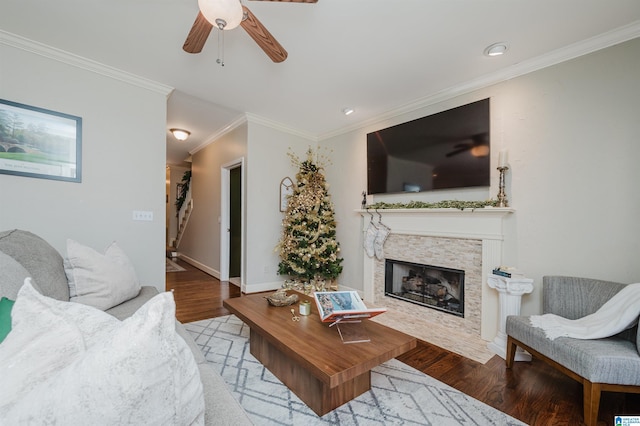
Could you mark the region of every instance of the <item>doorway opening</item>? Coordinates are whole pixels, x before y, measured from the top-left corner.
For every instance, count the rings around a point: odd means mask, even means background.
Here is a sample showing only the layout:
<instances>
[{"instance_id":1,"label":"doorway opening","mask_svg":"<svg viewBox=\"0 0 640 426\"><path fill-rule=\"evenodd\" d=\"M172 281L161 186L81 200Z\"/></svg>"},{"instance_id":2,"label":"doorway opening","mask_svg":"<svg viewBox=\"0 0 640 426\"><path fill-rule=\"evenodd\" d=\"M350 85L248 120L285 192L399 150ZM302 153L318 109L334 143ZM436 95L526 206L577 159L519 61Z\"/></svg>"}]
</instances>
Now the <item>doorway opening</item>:
<instances>
[{"instance_id":1,"label":"doorway opening","mask_svg":"<svg viewBox=\"0 0 640 426\"><path fill-rule=\"evenodd\" d=\"M243 254L244 214L243 190L244 186L244 158L222 165L221 172L221 237L221 248L220 279L240 287L244 284L243 273L244 258Z\"/></svg>"},{"instance_id":2,"label":"doorway opening","mask_svg":"<svg viewBox=\"0 0 640 426\"><path fill-rule=\"evenodd\" d=\"M229 217L230 221L229 232L230 232L229 245L229 278L240 278L241 274L241 254L242 240L241 217L242 206L241 203L241 176L242 168L239 166L230 170L230 186L229 201L230 213Z\"/></svg>"}]
</instances>

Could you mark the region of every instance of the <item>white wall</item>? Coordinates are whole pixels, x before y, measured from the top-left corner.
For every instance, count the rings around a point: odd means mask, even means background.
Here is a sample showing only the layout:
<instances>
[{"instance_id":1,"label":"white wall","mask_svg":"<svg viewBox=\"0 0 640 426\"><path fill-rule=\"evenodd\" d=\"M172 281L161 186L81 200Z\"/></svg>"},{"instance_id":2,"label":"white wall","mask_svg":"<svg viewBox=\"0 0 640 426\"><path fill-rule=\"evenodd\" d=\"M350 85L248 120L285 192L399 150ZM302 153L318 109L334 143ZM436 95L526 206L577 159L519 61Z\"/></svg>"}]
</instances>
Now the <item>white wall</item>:
<instances>
[{"instance_id":1,"label":"white wall","mask_svg":"<svg viewBox=\"0 0 640 426\"><path fill-rule=\"evenodd\" d=\"M247 186L247 230L248 242L247 246L246 285L245 292L264 291L277 288L282 285L284 278L276 273L280 257L275 249L281 236L284 213L280 212L279 197L280 182L287 176L295 182L295 176L298 170L287 155L289 149L301 159L305 160L307 151L310 147L315 150L316 142L303 137L282 131L250 120L248 137Z\"/></svg>"},{"instance_id":2,"label":"white wall","mask_svg":"<svg viewBox=\"0 0 640 426\"><path fill-rule=\"evenodd\" d=\"M194 202L194 208L179 248L180 255L186 257L188 261L205 271L216 277L220 278L220 247L221 189L221 166L227 163L245 158L247 154L247 127L245 123L228 132L213 143L192 154L192 170L191 189Z\"/></svg>"},{"instance_id":3,"label":"white wall","mask_svg":"<svg viewBox=\"0 0 640 426\"><path fill-rule=\"evenodd\" d=\"M132 260L142 284L155 286L161 291L165 290L164 254L165 204L165 154L166 100L171 88L150 82L91 63L87 66L75 56L67 63L63 54L54 51L48 58L46 49L36 45L30 47L33 51L23 50L0 41L0 98L82 117L82 183L73 183L0 174L0 229L25 229L40 235L65 256L66 252L66 239L71 238L101 251L115 239ZM132 210L152 211L155 219L150 222L132 221Z\"/></svg>"},{"instance_id":4,"label":"white wall","mask_svg":"<svg viewBox=\"0 0 640 426\"><path fill-rule=\"evenodd\" d=\"M506 227L511 237L504 242L507 249L503 263L519 267L536 282L534 293L523 298L523 314L540 312L542 276L556 274L583 276L623 282L640 282L640 262L636 261L640 246L640 223L637 219L640 203L636 188L640 178L640 168L635 164L640 156L640 121L637 116L640 109L640 38L576 59L377 123L362 129L321 141L320 145L334 149L334 165L326 175L332 186L339 224L337 231L345 259L341 284L362 289L362 250L361 219L353 210L360 208L360 194L366 187L366 133L488 97L491 101L492 167L496 167L498 150L508 149L511 168L507 177L507 195L516 212L507 220ZM497 194L497 173L494 169L490 192L440 191L423 195L393 196L392 201L495 198ZM375 197L375 201L391 198Z\"/></svg>"},{"instance_id":5,"label":"white wall","mask_svg":"<svg viewBox=\"0 0 640 426\"><path fill-rule=\"evenodd\" d=\"M508 261L519 266L540 284L542 275L558 274L583 276L625 282L640 282L640 265L635 258L640 248L640 225L635 214L640 208L636 185L640 180L640 170L635 163L640 156L639 134L640 86L637 70L640 65L640 38L512 81L497 88L496 97L500 102L496 105L502 116L505 143L508 147L512 167L510 197L518 211L510 221L516 236ZM541 296L539 288L526 307L527 311L537 310Z\"/></svg>"}]
</instances>

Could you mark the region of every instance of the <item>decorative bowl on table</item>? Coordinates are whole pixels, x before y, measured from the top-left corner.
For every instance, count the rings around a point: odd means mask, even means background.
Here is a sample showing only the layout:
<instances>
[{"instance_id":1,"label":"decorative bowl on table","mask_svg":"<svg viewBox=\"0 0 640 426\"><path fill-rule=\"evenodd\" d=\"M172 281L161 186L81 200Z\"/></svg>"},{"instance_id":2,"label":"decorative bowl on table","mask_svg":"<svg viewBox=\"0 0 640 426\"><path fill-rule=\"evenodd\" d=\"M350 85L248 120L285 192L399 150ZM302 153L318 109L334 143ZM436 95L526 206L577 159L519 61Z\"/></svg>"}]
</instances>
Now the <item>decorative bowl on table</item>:
<instances>
[{"instance_id":1,"label":"decorative bowl on table","mask_svg":"<svg viewBox=\"0 0 640 426\"><path fill-rule=\"evenodd\" d=\"M285 289L280 289L275 292L266 298L270 305L279 307L292 305L298 301L298 295L294 294L288 295L287 294Z\"/></svg>"}]
</instances>

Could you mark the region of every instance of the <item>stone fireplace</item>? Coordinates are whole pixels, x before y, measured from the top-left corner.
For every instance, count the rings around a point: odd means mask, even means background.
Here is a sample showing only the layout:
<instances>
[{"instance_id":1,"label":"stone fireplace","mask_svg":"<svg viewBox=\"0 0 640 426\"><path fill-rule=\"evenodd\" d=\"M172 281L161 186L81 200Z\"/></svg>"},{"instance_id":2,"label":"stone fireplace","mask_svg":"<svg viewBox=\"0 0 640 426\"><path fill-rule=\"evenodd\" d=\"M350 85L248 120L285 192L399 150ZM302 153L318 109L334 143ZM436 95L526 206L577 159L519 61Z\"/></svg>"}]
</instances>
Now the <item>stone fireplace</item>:
<instances>
[{"instance_id":1,"label":"stone fireplace","mask_svg":"<svg viewBox=\"0 0 640 426\"><path fill-rule=\"evenodd\" d=\"M388 312L378 317L379 321L407 333L455 351L452 347L434 341L429 334L436 333L449 335L452 341L468 339L469 335L478 340L477 346L486 349L486 343L494 338L499 329L498 318L499 310L497 293L487 285L487 278L492 269L502 263L503 242L505 237L503 219L514 210L509 208L484 208L463 210L449 209L392 209L379 210L381 220L392 230L383 247L384 259L370 258L363 251L364 279L364 300L375 305L387 307ZM401 299L385 293L386 266L388 260L397 261L403 264L435 266L442 271L463 271L463 278L460 283L460 312L453 314L442 309L430 309L414 301ZM378 215L371 215L364 211L360 211L363 218L363 231L367 229L370 220L378 221Z\"/></svg>"}]
</instances>

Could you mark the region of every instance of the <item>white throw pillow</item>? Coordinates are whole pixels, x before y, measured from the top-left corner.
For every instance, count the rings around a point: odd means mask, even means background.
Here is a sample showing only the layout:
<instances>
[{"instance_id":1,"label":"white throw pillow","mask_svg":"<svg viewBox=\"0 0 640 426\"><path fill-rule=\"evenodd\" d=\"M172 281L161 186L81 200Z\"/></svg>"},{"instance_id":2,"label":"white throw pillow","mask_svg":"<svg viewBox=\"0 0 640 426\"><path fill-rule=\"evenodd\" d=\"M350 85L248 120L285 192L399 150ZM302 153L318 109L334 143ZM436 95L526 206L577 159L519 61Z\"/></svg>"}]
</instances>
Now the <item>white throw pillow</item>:
<instances>
[{"instance_id":1,"label":"white throw pillow","mask_svg":"<svg viewBox=\"0 0 640 426\"><path fill-rule=\"evenodd\" d=\"M2 382L0 389L0 424L32 424L44 422L51 424L78 425L173 424L177 425L204 424L204 403L203 392L196 363L190 350L175 330L175 306L172 293L163 293L151 299L133 315L122 322L96 309L78 304L57 301L41 295L26 280L13 308L14 327L0 347L0 375Z\"/></svg>"},{"instance_id":2,"label":"white throw pillow","mask_svg":"<svg viewBox=\"0 0 640 426\"><path fill-rule=\"evenodd\" d=\"M141 287L132 264L126 255L115 242L107 247L104 254L68 238L67 243L67 257L64 262L65 270L69 284L71 301L81 303L105 310L124 302L138 295Z\"/></svg>"},{"instance_id":3,"label":"white throw pillow","mask_svg":"<svg viewBox=\"0 0 640 426\"><path fill-rule=\"evenodd\" d=\"M4 412L12 405L46 378L58 372L68 365L99 338L101 333L109 333L121 322L112 316L88 306L59 301L41 295L33 286L30 278L26 278L23 285L19 291L11 314L12 320L12 332L7 335L0 348L0 413Z\"/></svg>"}]
</instances>

